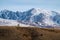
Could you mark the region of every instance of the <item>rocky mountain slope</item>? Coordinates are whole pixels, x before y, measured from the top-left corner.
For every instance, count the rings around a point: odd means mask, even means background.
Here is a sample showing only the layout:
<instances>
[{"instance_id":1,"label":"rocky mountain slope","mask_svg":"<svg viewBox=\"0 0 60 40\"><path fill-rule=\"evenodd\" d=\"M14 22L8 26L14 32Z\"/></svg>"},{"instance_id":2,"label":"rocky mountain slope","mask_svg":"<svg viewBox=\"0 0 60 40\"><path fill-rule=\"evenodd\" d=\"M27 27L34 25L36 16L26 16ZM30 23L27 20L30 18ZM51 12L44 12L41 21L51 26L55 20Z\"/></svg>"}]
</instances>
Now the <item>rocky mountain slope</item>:
<instances>
[{"instance_id":1,"label":"rocky mountain slope","mask_svg":"<svg viewBox=\"0 0 60 40\"><path fill-rule=\"evenodd\" d=\"M35 26L43 28L47 28L48 26L48 28L60 26L60 12L52 11L47 10L43 9L36 8L32 8L32 9L22 12L17 11L15 12L7 10L4 10L0 11L0 18L8 20L14 20L18 22L16 23L19 23L27 25ZM13 21L13 23L14 23L14 22Z\"/></svg>"}]
</instances>

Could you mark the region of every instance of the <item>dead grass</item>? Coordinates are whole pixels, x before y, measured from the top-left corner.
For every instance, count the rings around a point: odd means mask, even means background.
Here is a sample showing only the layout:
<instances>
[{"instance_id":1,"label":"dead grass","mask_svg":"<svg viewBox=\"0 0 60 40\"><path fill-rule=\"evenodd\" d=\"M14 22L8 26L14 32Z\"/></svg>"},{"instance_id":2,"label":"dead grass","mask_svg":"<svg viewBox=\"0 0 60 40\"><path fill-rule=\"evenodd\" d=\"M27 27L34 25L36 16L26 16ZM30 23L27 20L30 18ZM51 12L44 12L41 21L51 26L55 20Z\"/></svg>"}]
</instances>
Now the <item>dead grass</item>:
<instances>
[{"instance_id":1,"label":"dead grass","mask_svg":"<svg viewBox=\"0 0 60 40\"><path fill-rule=\"evenodd\" d=\"M10 26L12 27L4 26L5 27L0 26L0 40L60 40L60 30L56 29L50 29L46 28L44 29L45 28L40 28L28 27L14 27Z\"/></svg>"}]
</instances>

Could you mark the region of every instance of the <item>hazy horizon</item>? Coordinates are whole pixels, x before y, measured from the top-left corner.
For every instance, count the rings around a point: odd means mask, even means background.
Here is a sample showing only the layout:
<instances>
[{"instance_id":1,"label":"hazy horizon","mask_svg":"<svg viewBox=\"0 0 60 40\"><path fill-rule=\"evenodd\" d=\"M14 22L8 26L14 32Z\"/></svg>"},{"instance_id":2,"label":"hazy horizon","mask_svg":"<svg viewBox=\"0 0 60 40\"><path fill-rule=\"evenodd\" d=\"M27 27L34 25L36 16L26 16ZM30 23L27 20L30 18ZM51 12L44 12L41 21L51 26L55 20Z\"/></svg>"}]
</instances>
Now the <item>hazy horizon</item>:
<instances>
[{"instance_id":1,"label":"hazy horizon","mask_svg":"<svg viewBox=\"0 0 60 40\"><path fill-rule=\"evenodd\" d=\"M0 0L0 10L4 10L5 9L15 11L23 11L33 8L38 8L50 10L56 10L60 11L60 0Z\"/></svg>"}]
</instances>

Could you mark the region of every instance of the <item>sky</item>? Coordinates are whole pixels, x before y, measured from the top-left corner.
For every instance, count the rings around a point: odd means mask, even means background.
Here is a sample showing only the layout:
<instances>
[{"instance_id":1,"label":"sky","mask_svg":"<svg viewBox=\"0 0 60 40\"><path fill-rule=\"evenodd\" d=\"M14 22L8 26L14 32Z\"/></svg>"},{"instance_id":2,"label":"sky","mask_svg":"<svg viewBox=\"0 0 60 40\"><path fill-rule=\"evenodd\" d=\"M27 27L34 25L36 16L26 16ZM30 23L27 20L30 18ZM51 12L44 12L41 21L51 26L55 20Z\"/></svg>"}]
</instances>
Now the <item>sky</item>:
<instances>
[{"instance_id":1,"label":"sky","mask_svg":"<svg viewBox=\"0 0 60 40\"><path fill-rule=\"evenodd\" d=\"M4 10L5 9L15 11L24 11L28 10L32 8L38 8L50 10L56 10L60 11L60 0L0 0L0 10Z\"/></svg>"}]
</instances>

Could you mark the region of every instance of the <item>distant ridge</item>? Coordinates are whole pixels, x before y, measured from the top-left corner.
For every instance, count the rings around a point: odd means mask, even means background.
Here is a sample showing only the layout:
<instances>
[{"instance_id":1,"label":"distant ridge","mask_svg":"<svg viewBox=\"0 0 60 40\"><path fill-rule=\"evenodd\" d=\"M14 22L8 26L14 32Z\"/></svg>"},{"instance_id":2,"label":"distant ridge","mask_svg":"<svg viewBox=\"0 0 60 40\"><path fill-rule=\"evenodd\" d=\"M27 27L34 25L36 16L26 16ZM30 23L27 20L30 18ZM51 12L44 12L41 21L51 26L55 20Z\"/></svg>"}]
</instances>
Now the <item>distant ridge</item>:
<instances>
[{"instance_id":1,"label":"distant ridge","mask_svg":"<svg viewBox=\"0 0 60 40\"><path fill-rule=\"evenodd\" d=\"M0 11L0 18L8 20L14 20L19 22L17 23L21 23L27 25L35 26L39 27L46 28L46 27L51 28L53 26L60 26L60 13L55 11L51 11L43 9L37 8L33 8L27 11L22 12L16 11L17 12L10 11L5 9L5 10ZM49 26L50 27L48 27L48 26Z\"/></svg>"}]
</instances>

